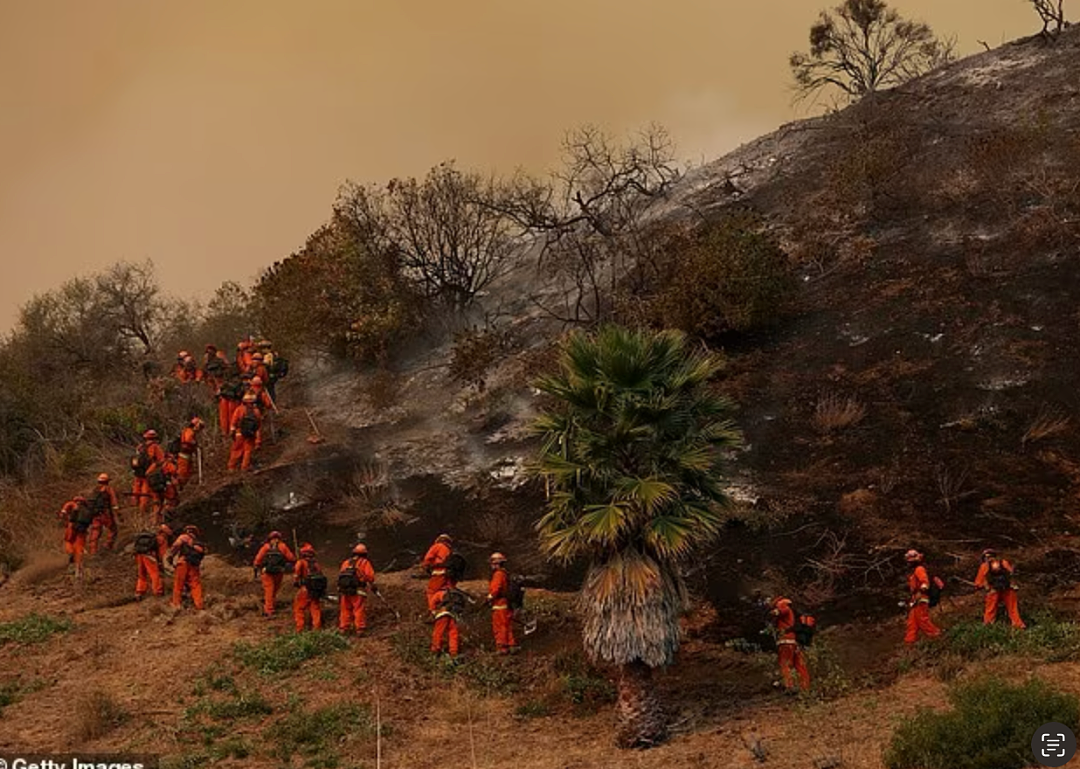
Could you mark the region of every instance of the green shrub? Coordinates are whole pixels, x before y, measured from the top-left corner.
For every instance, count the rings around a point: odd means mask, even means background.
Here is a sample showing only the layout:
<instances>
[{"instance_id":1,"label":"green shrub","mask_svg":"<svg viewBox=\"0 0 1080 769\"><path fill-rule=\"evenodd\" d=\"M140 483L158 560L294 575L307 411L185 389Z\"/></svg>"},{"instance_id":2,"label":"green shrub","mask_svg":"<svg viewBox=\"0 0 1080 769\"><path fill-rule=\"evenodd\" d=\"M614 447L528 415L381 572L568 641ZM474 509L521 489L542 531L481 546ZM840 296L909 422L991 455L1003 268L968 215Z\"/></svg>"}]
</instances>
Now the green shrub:
<instances>
[{"instance_id":1,"label":"green shrub","mask_svg":"<svg viewBox=\"0 0 1080 769\"><path fill-rule=\"evenodd\" d=\"M1031 765L1030 742L1035 731L1043 724L1054 721L1062 723L1075 731L1080 723L1080 700L1074 695L1056 691L1038 678L1019 685L1011 684L994 676L956 686L948 692L952 709L944 712L924 709L898 726L883 759L888 769L1018 769Z\"/></svg>"},{"instance_id":2,"label":"green shrub","mask_svg":"<svg viewBox=\"0 0 1080 769\"><path fill-rule=\"evenodd\" d=\"M14 682L11 682L0 685L0 712L2 712L3 708L18 701L20 693L20 686Z\"/></svg>"},{"instance_id":3,"label":"green shrub","mask_svg":"<svg viewBox=\"0 0 1080 769\"><path fill-rule=\"evenodd\" d=\"M759 218L747 212L721 217L695 233L672 238L665 259L660 263L661 277L654 282L651 297L629 297L619 312L630 321L662 328L675 328L706 339L731 331L744 331L768 325L778 318L794 289L793 272L787 255Z\"/></svg>"},{"instance_id":4,"label":"green shrub","mask_svg":"<svg viewBox=\"0 0 1080 769\"><path fill-rule=\"evenodd\" d=\"M375 735L375 721L369 709L355 704L337 704L310 711L296 710L263 732L265 741L275 745L274 756L290 766L293 755L298 754L305 758L306 765L316 767L337 767L340 761L336 748L349 737L366 738Z\"/></svg>"},{"instance_id":5,"label":"green shrub","mask_svg":"<svg viewBox=\"0 0 1080 769\"><path fill-rule=\"evenodd\" d=\"M531 700L518 707L515 711L515 717L519 719L527 719L547 717L551 714L550 708L543 701Z\"/></svg>"},{"instance_id":6,"label":"green shrub","mask_svg":"<svg viewBox=\"0 0 1080 769\"><path fill-rule=\"evenodd\" d=\"M231 721L248 717L268 715L273 712L273 708L267 700L258 692L252 693L239 693L233 699L225 700L216 700L202 703L195 709L204 713L213 719L220 721Z\"/></svg>"},{"instance_id":7,"label":"green shrub","mask_svg":"<svg viewBox=\"0 0 1080 769\"><path fill-rule=\"evenodd\" d=\"M257 644L239 642L234 645L233 654L244 666L257 670L261 675L271 675L297 669L307 660L341 651L348 647L348 641L336 632L325 631L299 634L280 635Z\"/></svg>"},{"instance_id":8,"label":"green shrub","mask_svg":"<svg viewBox=\"0 0 1080 769\"><path fill-rule=\"evenodd\" d=\"M988 625L976 620L961 622L946 629L944 633L944 643L938 645L937 654L950 653L968 661L982 659L1003 654L1016 654L1041 658L1050 661L1064 661L1080 657L1080 623L1057 619L1049 614L1034 617L1030 627L1025 630L1019 630L1001 622Z\"/></svg>"},{"instance_id":9,"label":"green shrub","mask_svg":"<svg viewBox=\"0 0 1080 769\"><path fill-rule=\"evenodd\" d=\"M33 613L21 619L5 623L0 623L0 644L11 642L22 644L31 644L42 643L55 634L69 631L73 625L69 619L61 617L54 617Z\"/></svg>"}]
</instances>

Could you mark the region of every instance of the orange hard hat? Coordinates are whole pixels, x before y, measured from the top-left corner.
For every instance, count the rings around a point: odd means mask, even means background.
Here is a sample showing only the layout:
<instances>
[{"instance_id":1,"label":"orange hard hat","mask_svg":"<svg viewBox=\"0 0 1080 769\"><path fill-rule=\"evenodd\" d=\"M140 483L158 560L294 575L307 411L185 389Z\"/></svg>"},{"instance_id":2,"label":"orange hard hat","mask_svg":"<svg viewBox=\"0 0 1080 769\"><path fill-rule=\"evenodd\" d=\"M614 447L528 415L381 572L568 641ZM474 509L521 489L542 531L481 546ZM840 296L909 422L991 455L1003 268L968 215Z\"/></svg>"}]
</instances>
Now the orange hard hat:
<instances>
[{"instance_id":1,"label":"orange hard hat","mask_svg":"<svg viewBox=\"0 0 1080 769\"><path fill-rule=\"evenodd\" d=\"M352 548L352 553L356 555L367 555L368 551L364 543L358 543Z\"/></svg>"},{"instance_id":2,"label":"orange hard hat","mask_svg":"<svg viewBox=\"0 0 1080 769\"><path fill-rule=\"evenodd\" d=\"M489 559L491 563L505 563L507 560L506 556L500 552L496 552L491 555Z\"/></svg>"},{"instance_id":3,"label":"orange hard hat","mask_svg":"<svg viewBox=\"0 0 1080 769\"><path fill-rule=\"evenodd\" d=\"M147 429L143 434L143 438L147 440L156 440L158 437L158 433L153 429Z\"/></svg>"},{"instance_id":4,"label":"orange hard hat","mask_svg":"<svg viewBox=\"0 0 1080 769\"><path fill-rule=\"evenodd\" d=\"M79 503L86 502L86 498L84 496L80 495L75 495L77 496L74 496L72 501Z\"/></svg>"},{"instance_id":5,"label":"orange hard hat","mask_svg":"<svg viewBox=\"0 0 1080 769\"><path fill-rule=\"evenodd\" d=\"M994 556L997 554L995 549L991 548L987 548L982 552L981 557L985 559L985 558Z\"/></svg>"},{"instance_id":6,"label":"orange hard hat","mask_svg":"<svg viewBox=\"0 0 1080 769\"><path fill-rule=\"evenodd\" d=\"M922 560L923 556L921 553L916 550L912 549L905 554L905 560L909 562L916 562Z\"/></svg>"},{"instance_id":7,"label":"orange hard hat","mask_svg":"<svg viewBox=\"0 0 1080 769\"><path fill-rule=\"evenodd\" d=\"M110 482L110 477L108 474L103 472L98 475L97 479L98 483L106 484Z\"/></svg>"},{"instance_id":8,"label":"orange hard hat","mask_svg":"<svg viewBox=\"0 0 1080 769\"><path fill-rule=\"evenodd\" d=\"M283 535L280 531L274 530L269 533L268 538L269 540L278 539L283 539Z\"/></svg>"},{"instance_id":9,"label":"orange hard hat","mask_svg":"<svg viewBox=\"0 0 1080 769\"><path fill-rule=\"evenodd\" d=\"M316 551L310 543L304 543L300 548L300 554L303 556L316 556Z\"/></svg>"},{"instance_id":10,"label":"orange hard hat","mask_svg":"<svg viewBox=\"0 0 1080 769\"><path fill-rule=\"evenodd\" d=\"M261 352L255 352L252 356L252 360L255 361L261 361L263 360L263 356Z\"/></svg>"},{"instance_id":11,"label":"orange hard hat","mask_svg":"<svg viewBox=\"0 0 1080 769\"><path fill-rule=\"evenodd\" d=\"M442 533L437 536L435 541L438 542L443 541L448 543L452 543L452 539L451 536L445 533Z\"/></svg>"}]
</instances>

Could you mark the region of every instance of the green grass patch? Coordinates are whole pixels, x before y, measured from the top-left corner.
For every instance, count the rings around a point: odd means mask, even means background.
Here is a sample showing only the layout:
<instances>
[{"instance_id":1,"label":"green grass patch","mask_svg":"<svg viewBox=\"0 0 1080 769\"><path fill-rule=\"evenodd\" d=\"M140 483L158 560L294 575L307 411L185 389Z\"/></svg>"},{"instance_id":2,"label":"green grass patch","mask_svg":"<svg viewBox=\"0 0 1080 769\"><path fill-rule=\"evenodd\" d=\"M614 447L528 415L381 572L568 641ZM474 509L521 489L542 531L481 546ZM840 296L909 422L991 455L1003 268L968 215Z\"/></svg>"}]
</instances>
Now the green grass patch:
<instances>
[{"instance_id":1,"label":"green grass patch","mask_svg":"<svg viewBox=\"0 0 1080 769\"><path fill-rule=\"evenodd\" d=\"M493 655L484 655L472 657L460 657L455 661L447 655L432 655L427 639L409 633L398 633L391 637L391 646L402 661L425 672L445 678L457 677L463 680L472 688L487 694L509 694L519 691L523 685L520 664L512 658Z\"/></svg>"},{"instance_id":2,"label":"green grass patch","mask_svg":"<svg viewBox=\"0 0 1080 769\"><path fill-rule=\"evenodd\" d=\"M344 637L333 631L320 631L307 633L279 635L257 644L238 642L233 646L233 655L243 665L267 676L298 669L307 660L327 655L346 649L349 643Z\"/></svg>"},{"instance_id":3,"label":"green grass patch","mask_svg":"<svg viewBox=\"0 0 1080 769\"><path fill-rule=\"evenodd\" d=\"M18 683L14 682L9 682L4 684L0 685L0 713L6 707L17 702L20 696L20 687Z\"/></svg>"},{"instance_id":4,"label":"green grass patch","mask_svg":"<svg viewBox=\"0 0 1080 769\"><path fill-rule=\"evenodd\" d=\"M1030 745L1033 733L1045 723L1056 721L1064 724L1075 732L1080 724L1080 700L1075 695L1059 692L1037 678L1016 686L996 677L988 677L954 687L949 692L950 710L944 712L925 709L898 725L883 759L888 769L1021 769L1032 764Z\"/></svg>"},{"instance_id":5,"label":"green grass patch","mask_svg":"<svg viewBox=\"0 0 1080 769\"><path fill-rule=\"evenodd\" d=\"M316 769L334 769L341 764L340 748L347 748L350 742L365 740L375 736L375 721L370 709L356 704L349 703L332 705L309 711L297 710L291 713L265 730L263 736L265 743L274 745L273 756L287 765L292 765L293 757L298 754L304 761L304 765Z\"/></svg>"},{"instance_id":6,"label":"green grass patch","mask_svg":"<svg viewBox=\"0 0 1080 769\"><path fill-rule=\"evenodd\" d=\"M928 644L927 649L934 649L933 656L955 655L967 662L1007 654L1013 654L1038 658L1053 662L1080 659L1080 623L1059 619L1051 615L1040 615L1033 618L1031 625L1025 630L1016 629L1005 623L986 625L976 620L960 622L946 629L941 644Z\"/></svg>"},{"instance_id":7,"label":"green grass patch","mask_svg":"<svg viewBox=\"0 0 1080 769\"><path fill-rule=\"evenodd\" d=\"M196 713L204 713L211 718L217 721L231 721L239 719L263 716L273 713L273 707L259 692L252 693L238 693L233 699L204 701L192 710Z\"/></svg>"},{"instance_id":8,"label":"green grass patch","mask_svg":"<svg viewBox=\"0 0 1080 769\"><path fill-rule=\"evenodd\" d=\"M0 623L0 644L11 642L22 644L35 644L44 642L54 635L71 630L72 624L69 619L61 617L53 617L46 615L39 615L35 613L21 619L5 623Z\"/></svg>"},{"instance_id":9,"label":"green grass patch","mask_svg":"<svg viewBox=\"0 0 1080 769\"><path fill-rule=\"evenodd\" d=\"M560 695L574 705L593 705L598 706L613 703L618 695L615 685L586 659L581 652L557 654L552 662L554 671L558 676L558 690Z\"/></svg>"},{"instance_id":10,"label":"green grass patch","mask_svg":"<svg viewBox=\"0 0 1080 769\"><path fill-rule=\"evenodd\" d=\"M547 717L552 713L547 704L542 701L536 700L531 700L515 708L515 717L522 720Z\"/></svg>"}]
</instances>

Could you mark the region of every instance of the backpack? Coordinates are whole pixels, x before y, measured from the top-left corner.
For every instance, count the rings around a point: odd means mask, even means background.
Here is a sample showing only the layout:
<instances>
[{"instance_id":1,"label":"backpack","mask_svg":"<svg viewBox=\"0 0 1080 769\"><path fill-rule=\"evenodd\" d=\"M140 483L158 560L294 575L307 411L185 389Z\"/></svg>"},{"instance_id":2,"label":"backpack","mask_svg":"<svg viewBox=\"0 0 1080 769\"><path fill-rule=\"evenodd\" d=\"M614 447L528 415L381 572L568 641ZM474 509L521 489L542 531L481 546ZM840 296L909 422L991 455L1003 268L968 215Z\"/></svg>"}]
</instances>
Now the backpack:
<instances>
[{"instance_id":1,"label":"backpack","mask_svg":"<svg viewBox=\"0 0 1080 769\"><path fill-rule=\"evenodd\" d=\"M289 371L289 364L287 359L279 355L275 355L269 372L272 378L276 380L286 377Z\"/></svg>"},{"instance_id":2,"label":"backpack","mask_svg":"<svg viewBox=\"0 0 1080 769\"><path fill-rule=\"evenodd\" d=\"M515 611L523 609L525 596L525 588L523 583L523 579L519 576L514 576L509 580L509 584L507 597L509 609Z\"/></svg>"},{"instance_id":3,"label":"backpack","mask_svg":"<svg viewBox=\"0 0 1080 769\"><path fill-rule=\"evenodd\" d=\"M462 580L468 567L466 559L458 553L454 552L446 560L444 564L447 578L452 582L458 582Z\"/></svg>"},{"instance_id":4,"label":"backpack","mask_svg":"<svg viewBox=\"0 0 1080 769\"><path fill-rule=\"evenodd\" d=\"M310 598L315 599L321 599L325 597L328 589L328 581L326 575L320 572L312 572L305 578L304 583Z\"/></svg>"},{"instance_id":5,"label":"backpack","mask_svg":"<svg viewBox=\"0 0 1080 769\"><path fill-rule=\"evenodd\" d=\"M810 615L796 613L793 629L796 641L799 646L806 647L811 645L816 631L816 618Z\"/></svg>"},{"instance_id":6,"label":"backpack","mask_svg":"<svg viewBox=\"0 0 1080 769\"><path fill-rule=\"evenodd\" d=\"M75 509L70 513L69 520L73 525L74 529L79 532L85 532L90 526L94 517L93 511L89 505L83 501L77 504Z\"/></svg>"},{"instance_id":7,"label":"backpack","mask_svg":"<svg viewBox=\"0 0 1080 769\"><path fill-rule=\"evenodd\" d=\"M134 554L147 555L156 554L157 550L157 538L155 534L151 532L139 532L134 539Z\"/></svg>"},{"instance_id":8,"label":"backpack","mask_svg":"<svg viewBox=\"0 0 1080 769\"><path fill-rule=\"evenodd\" d=\"M151 463L151 459L145 443L139 445L136 455L131 460L131 465L134 475L138 478L145 478Z\"/></svg>"},{"instance_id":9,"label":"backpack","mask_svg":"<svg viewBox=\"0 0 1080 769\"><path fill-rule=\"evenodd\" d=\"M936 607L940 602L942 594L945 588L945 582L939 577L931 575L929 581L928 600L929 598L929 607Z\"/></svg>"},{"instance_id":10,"label":"backpack","mask_svg":"<svg viewBox=\"0 0 1080 769\"><path fill-rule=\"evenodd\" d=\"M259 419L252 414L246 412L242 417L239 424L239 428L241 436L247 439L254 439L257 435L259 427Z\"/></svg>"},{"instance_id":11,"label":"backpack","mask_svg":"<svg viewBox=\"0 0 1080 769\"><path fill-rule=\"evenodd\" d=\"M267 553L262 563L263 570L268 574L274 575L284 573L286 569L287 561L285 556L278 547L273 547Z\"/></svg>"},{"instance_id":12,"label":"backpack","mask_svg":"<svg viewBox=\"0 0 1080 769\"><path fill-rule=\"evenodd\" d=\"M215 356L205 363L204 371L211 376L220 377L224 374L225 368L225 362Z\"/></svg>"},{"instance_id":13,"label":"backpack","mask_svg":"<svg viewBox=\"0 0 1080 769\"><path fill-rule=\"evenodd\" d=\"M182 450L182 445L179 437L176 437L169 442L166 448L166 452L174 457L180 454Z\"/></svg>"},{"instance_id":14,"label":"backpack","mask_svg":"<svg viewBox=\"0 0 1080 769\"><path fill-rule=\"evenodd\" d=\"M360 579L356 571L356 564L358 559L352 558L348 560L349 568L340 572L338 578L337 584L339 593L343 595L356 595L366 585Z\"/></svg>"},{"instance_id":15,"label":"backpack","mask_svg":"<svg viewBox=\"0 0 1080 769\"><path fill-rule=\"evenodd\" d=\"M1012 584L1011 573L1002 565L997 571L989 569L987 575L988 584L992 590L999 592L1010 589Z\"/></svg>"},{"instance_id":16,"label":"backpack","mask_svg":"<svg viewBox=\"0 0 1080 769\"><path fill-rule=\"evenodd\" d=\"M197 549L189 544L185 543L182 547L181 552L187 563L193 567L199 567L205 555L205 547L201 550Z\"/></svg>"},{"instance_id":17,"label":"backpack","mask_svg":"<svg viewBox=\"0 0 1080 769\"><path fill-rule=\"evenodd\" d=\"M145 476L149 486L152 491L157 494L161 494L165 492L168 484L168 480L165 474L161 468L157 468Z\"/></svg>"},{"instance_id":18,"label":"backpack","mask_svg":"<svg viewBox=\"0 0 1080 769\"><path fill-rule=\"evenodd\" d=\"M101 516L110 512L111 508L111 500L107 493L99 489L95 493L93 497L90 501L90 507L95 516Z\"/></svg>"}]
</instances>

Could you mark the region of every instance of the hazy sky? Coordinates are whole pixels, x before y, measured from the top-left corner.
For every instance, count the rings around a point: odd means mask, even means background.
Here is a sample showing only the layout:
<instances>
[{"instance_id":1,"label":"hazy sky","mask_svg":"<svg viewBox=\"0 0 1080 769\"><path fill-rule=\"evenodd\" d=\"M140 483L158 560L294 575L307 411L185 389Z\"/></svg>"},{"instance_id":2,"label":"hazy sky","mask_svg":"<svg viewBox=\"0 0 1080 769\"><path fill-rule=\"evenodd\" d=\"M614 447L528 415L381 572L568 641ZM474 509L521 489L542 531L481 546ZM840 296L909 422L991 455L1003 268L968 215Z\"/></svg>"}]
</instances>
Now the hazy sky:
<instances>
[{"instance_id":1,"label":"hazy sky","mask_svg":"<svg viewBox=\"0 0 1080 769\"><path fill-rule=\"evenodd\" d=\"M381 181L396 175L418 175L442 159L456 158L461 165L510 170L518 165L541 170L554 162L564 129L590 121L622 133L655 119L668 127L686 159L710 158L800 115L792 106L786 57L805 44L809 24L834 0L168 0L0 0L0 312L0 331L9 327L21 302L68 279L122 259L154 259L164 287L181 296L206 296L224 279L249 282L261 268L293 251L325 218L342 180ZM894 0L904 14L929 21L940 34L958 34L962 53L978 50L977 39L995 45L1036 30L1035 18L1024 0Z\"/></svg>"}]
</instances>

